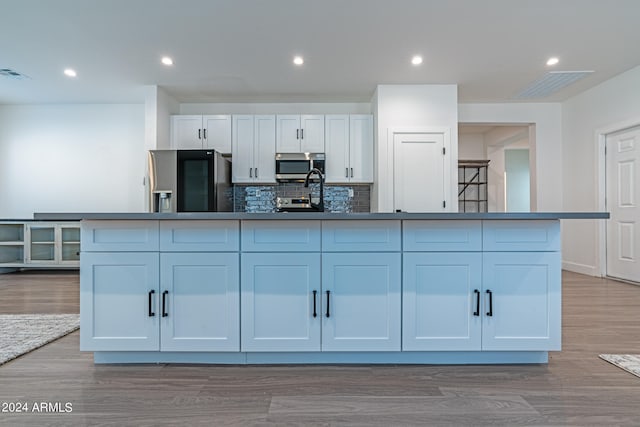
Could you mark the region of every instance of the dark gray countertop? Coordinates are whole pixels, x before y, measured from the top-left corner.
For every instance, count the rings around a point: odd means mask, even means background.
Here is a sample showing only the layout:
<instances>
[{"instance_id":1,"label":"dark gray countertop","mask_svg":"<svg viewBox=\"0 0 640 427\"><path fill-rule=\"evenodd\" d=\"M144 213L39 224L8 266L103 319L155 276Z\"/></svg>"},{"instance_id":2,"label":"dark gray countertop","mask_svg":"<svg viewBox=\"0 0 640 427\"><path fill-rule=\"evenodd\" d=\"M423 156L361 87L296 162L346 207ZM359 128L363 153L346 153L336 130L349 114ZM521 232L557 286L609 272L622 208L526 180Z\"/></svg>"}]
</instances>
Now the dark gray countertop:
<instances>
[{"instance_id":1,"label":"dark gray countertop","mask_svg":"<svg viewBox=\"0 0 640 427\"><path fill-rule=\"evenodd\" d=\"M608 219L610 215L606 212L522 212L456 213L452 212L446 213L234 213L230 212L208 213L144 213L107 212L103 213L34 213L34 220L47 220L68 221L85 219L90 220L544 220L567 219Z\"/></svg>"}]
</instances>

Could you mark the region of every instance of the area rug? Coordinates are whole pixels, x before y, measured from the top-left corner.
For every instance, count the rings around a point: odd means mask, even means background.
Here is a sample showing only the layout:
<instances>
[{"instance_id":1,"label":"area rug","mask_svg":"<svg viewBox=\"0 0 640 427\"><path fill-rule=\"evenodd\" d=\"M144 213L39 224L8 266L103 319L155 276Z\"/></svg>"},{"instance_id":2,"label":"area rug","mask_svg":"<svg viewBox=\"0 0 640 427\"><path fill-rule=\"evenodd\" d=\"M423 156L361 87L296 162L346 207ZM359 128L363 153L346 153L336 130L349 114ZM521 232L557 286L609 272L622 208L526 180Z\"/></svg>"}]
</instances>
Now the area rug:
<instances>
[{"instance_id":1,"label":"area rug","mask_svg":"<svg viewBox=\"0 0 640 427\"><path fill-rule=\"evenodd\" d=\"M21 355L31 351L72 332L79 328L79 314L21 314L19 315L0 315L0 365L16 358Z\"/></svg>"},{"instance_id":2,"label":"area rug","mask_svg":"<svg viewBox=\"0 0 640 427\"><path fill-rule=\"evenodd\" d=\"M640 377L640 355L620 354L600 354L599 357L608 362L636 376Z\"/></svg>"}]
</instances>

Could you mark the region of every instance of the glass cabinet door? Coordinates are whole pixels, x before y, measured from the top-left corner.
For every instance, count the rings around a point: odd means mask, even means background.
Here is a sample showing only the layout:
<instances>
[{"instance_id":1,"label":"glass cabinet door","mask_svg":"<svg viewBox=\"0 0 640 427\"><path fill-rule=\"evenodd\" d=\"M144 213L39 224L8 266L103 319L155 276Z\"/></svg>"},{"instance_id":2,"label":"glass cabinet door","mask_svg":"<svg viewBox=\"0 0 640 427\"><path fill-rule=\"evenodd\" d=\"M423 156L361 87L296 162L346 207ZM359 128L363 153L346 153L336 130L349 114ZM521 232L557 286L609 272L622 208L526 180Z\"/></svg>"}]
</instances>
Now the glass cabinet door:
<instances>
[{"instance_id":1,"label":"glass cabinet door","mask_svg":"<svg viewBox=\"0 0 640 427\"><path fill-rule=\"evenodd\" d=\"M73 262L79 261L80 247L80 228L75 226L61 226L61 256L60 260L64 262L68 261Z\"/></svg>"},{"instance_id":2,"label":"glass cabinet door","mask_svg":"<svg viewBox=\"0 0 640 427\"><path fill-rule=\"evenodd\" d=\"M30 260L33 262L43 261L41 262L51 262L55 261L55 226L30 226Z\"/></svg>"}]
</instances>

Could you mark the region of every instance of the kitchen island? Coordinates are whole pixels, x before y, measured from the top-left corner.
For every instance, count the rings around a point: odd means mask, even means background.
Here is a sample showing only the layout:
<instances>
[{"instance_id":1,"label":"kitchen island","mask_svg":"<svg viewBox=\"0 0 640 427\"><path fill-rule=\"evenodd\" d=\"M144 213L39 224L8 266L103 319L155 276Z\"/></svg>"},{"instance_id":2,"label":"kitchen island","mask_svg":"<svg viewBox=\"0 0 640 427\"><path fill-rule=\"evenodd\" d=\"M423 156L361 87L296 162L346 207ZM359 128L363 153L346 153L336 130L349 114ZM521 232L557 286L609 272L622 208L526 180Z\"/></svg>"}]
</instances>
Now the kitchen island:
<instances>
[{"instance_id":1,"label":"kitchen island","mask_svg":"<svg viewBox=\"0 0 640 427\"><path fill-rule=\"evenodd\" d=\"M82 221L80 274L81 350L94 352L95 363L203 363L226 364L300 363L547 363L549 351L561 350L561 284L560 219L608 219L608 213L387 213L359 214L295 213L252 214L240 213L195 213L161 214L133 213L73 214ZM55 219L56 214L36 214L36 218Z\"/></svg>"}]
</instances>

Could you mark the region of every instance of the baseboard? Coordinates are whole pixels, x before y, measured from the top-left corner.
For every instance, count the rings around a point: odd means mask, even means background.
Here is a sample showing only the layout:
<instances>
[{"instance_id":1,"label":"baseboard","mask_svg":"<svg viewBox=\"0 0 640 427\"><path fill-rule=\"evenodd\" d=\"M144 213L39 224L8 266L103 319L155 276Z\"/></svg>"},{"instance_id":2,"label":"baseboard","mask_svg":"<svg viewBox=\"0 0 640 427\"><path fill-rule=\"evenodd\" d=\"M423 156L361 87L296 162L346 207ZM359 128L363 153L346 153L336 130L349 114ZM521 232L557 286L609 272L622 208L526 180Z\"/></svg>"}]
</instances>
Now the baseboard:
<instances>
[{"instance_id":1,"label":"baseboard","mask_svg":"<svg viewBox=\"0 0 640 427\"><path fill-rule=\"evenodd\" d=\"M601 277L601 276L598 270L595 266L586 265L578 263L566 261L562 261L562 269L565 270L577 273L591 276L596 277Z\"/></svg>"},{"instance_id":2,"label":"baseboard","mask_svg":"<svg viewBox=\"0 0 640 427\"><path fill-rule=\"evenodd\" d=\"M4 268L0 268L0 274L9 273L14 272L19 270L19 268L8 268L2 267Z\"/></svg>"}]
</instances>

